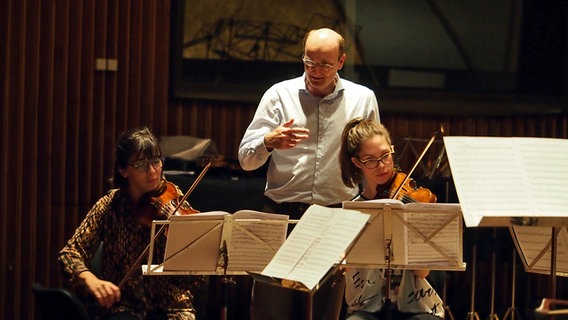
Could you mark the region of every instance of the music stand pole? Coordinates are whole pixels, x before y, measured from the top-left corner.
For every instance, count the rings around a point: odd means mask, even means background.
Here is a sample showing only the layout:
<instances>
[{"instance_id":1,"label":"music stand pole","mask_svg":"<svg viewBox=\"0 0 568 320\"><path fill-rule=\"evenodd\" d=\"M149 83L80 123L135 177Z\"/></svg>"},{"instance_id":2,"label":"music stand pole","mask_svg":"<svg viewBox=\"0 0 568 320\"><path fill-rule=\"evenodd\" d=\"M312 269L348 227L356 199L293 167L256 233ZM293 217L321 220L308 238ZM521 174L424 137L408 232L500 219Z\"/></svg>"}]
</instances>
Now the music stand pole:
<instances>
[{"instance_id":1,"label":"music stand pole","mask_svg":"<svg viewBox=\"0 0 568 320\"><path fill-rule=\"evenodd\" d=\"M496 257L496 253L497 252L493 251L492 256L492 275L491 296L491 306L490 308L491 312L489 316L489 320L499 320L499 318L496 313L495 315L494 309L495 289L495 279Z\"/></svg>"},{"instance_id":2,"label":"music stand pole","mask_svg":"<svg viewBox=\"0 0 568 320\"><path fill-rule=\"evenodd\" d=\"M392 305L390 297L391 286L392 276L391 259L392 255L391 239L386 239L386 254L385 258L387 263L386 275L387 287L385 300L383 306L385 313L385 320L392 320L392 314L391 307Z\"/></svg>"},{"instance_id":3,"label":"music stand pole","mask_svg":"<svg viewBox=\"0 0 568 320\"><path fill-rule=\"evenodd\" d=\"M480 320L478 313L474 310L475 298L475 290L476 268L476 246L474 243L473 247L473 251L472 270L472 279L471 300L470 311L468 314L468 319L471 320Z\"/></svg>"},{"instance_id":4,"label":"music stand pole","mask_svg":"<svg viewBox=\"0 0 568 320\"><path fill-rule=\"evenodd\" d=\"M512 278L512 291L511 296L512 298L511 307L508 308L503 318L503 320L507 320L509 316L511 320L520 319L519 315L516 311L515 303L516 273L516 253L515 249L513 249L513 253Z\"/></svg>"},{"instance_id":5,"label":"music stand pole","mask_svg":"<svg viewBox=\"0 0 568 320\"><path fill-rule=\"evenodd\" d=\"M449 306L446 301L447 301L447 277L444 281L443 290L443 296L444 308L445 314L444 312L445 317L448 316L450 320L455 320L454 316Z\"/></svg>"},{"instance_id":6,"label":"music stand pole","mask_svg":"<svg viewBox=\"0 0 568 320\"><path fill-rule=\"evenodd\" d=\"M221 252L223 263L223 275L222 279L223 289L223 304L221 310L220 316L220 320L228 320L229 291L229 285L234 284L233 278L227 276L228 260L228 253L226 243L227 242L223 241L223 246Z\"/></svg>"},{"instance_id":7,"label":"music stand pole","mask_svg":"<svg viewBox=\"0 0 568 320\"><path fill-rule=\"evenodd\" d=\"M496 240L496 228L493 228L493 245L494 243L492 254L492 269L491 290L491 302L489 320L499 320L499 318L495 312L494 311L495 290L496 280L496 250L495 246Z\"/></svg>"},{"instance_id":8,"label":"music stand pole","mask_svg":"<svg viewBox=\"0 0 568 320\"><path fill-rule=\"evenodd\" d=\"M551 262L550 260L551 266L551 273L550 284L551 292L550 297L553 299L557 298L556 297L556 273L557 265L556 267L557 251L557 229L554 225L552 228L551 251Z\"/></svg>"}]
</instances>

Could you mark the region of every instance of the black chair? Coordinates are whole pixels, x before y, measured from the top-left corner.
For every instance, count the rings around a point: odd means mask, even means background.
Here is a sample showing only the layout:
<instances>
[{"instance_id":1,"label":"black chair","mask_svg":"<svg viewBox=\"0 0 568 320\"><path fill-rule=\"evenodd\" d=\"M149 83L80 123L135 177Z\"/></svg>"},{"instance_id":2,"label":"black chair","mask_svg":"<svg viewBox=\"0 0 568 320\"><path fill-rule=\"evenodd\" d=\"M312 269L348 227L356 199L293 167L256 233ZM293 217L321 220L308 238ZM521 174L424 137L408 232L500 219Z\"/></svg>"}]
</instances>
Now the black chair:
<instances>
[{"instance_id":1,"label":"black chair","mask_svg":"<svg viewBox=\"0 0 568 320\"><path fill-rule=\"evenodd\" d=\"M36 319L45 320L89 320L89 317L85 308L79 299L71 292L62 288L47 288L38 283L32 284L32 289L35 298L36 314Z\"/></svg>"}]
</instances>

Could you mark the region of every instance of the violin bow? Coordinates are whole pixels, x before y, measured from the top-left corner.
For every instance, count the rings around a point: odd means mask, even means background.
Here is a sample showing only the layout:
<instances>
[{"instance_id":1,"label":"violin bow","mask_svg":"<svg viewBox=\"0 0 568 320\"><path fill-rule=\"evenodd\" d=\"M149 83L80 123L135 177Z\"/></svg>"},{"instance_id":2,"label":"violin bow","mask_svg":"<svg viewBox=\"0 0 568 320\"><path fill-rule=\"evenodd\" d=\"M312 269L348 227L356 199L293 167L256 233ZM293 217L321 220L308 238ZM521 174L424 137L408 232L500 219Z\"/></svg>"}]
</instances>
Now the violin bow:
<instances>
[{"instance_id":1,"label":"violin bow","mask_svg":"<svg viewBox=\"0 0 568 320\"><path fill-rule=\"evenodd\" d=\"M443 126L441 126L439 131L435 131L427 144L419 156L417 160L414 164L413 166L397 189L392 199L396 199L403 186L404 186L410 177L413 172L416 168L434 141L436 137L439 133L443 134L444 130Z\"/></svg>"},{"instance_id":2,"label":"violin bow","mask_svg":"<svg viewBox=\"0 0 568 320\"><path fill-rule=\"evenodd\" d=\"M210 160L192 184L190 188L178 202L176 206L170 215L174 215L199 183L202 179L210 167L212 162ZM150 242L139 256L134 264L130 268L118 285L118 287L122 289L127 280L132 274L135 269L142 261L148 252L150 247ZM151 243L165 231L165 223L159 229L151 240Z\"/></svg>"},{"instance_id":3,"label":"violin bow","mask_svg":"<svg viewBox=\"0 0 568 320\"><path fill-rule=\"evenodd\" d=\"M191 186L190 188L184 195L178 203L171 215L175 214L180 207L186 200L188 197L193 191L197 185L202 179L210 167L212 163L213 162L209 161L206 166L205 166Z\"/></svg>"}]
</instances>

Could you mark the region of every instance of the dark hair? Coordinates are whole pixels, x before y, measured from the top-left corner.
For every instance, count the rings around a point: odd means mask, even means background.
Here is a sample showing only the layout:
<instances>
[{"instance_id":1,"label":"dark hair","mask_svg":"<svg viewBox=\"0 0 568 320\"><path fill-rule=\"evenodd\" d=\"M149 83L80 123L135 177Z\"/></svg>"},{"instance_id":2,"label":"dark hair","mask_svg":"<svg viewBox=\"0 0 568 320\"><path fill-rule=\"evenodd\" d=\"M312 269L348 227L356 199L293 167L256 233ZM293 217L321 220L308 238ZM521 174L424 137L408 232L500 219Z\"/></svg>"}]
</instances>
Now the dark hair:
<instances>
[{"instance_id":1,"label":"dark hair","mask_svg":"<svg viewBox=\"0 0 568 320\"><path fill-rule=\"evenodd\" d=\"M341 177L344 184L348 187L354 187L361 184L363 179L361 171L351 160L352 157L356 157L360 150L361 143L365 140L369 139L376 135L383 136L389 145L391 145L391 139L388 130L380 123L372 120L360 118L355 118L348 122L343 131L339 159L341 170Z\"/></svg>"},{"instance_id":2,"label":"dark hair","mask_svg":"<svg viewBox=\"0 0 568 320\"><path fill-rule=\"evenodd\" d=\"M141 128L136 128L122 133L118 139L115 152L114 169L113 177L110 180L113 187L124 188L128 187L128 179L124 177L120 174L119 169L124 169L128 166L128 162L132 155L139 154L143 155L148 159L161 156L161 152L158 140L146 126Z\"/></svg>"}]
</instances>

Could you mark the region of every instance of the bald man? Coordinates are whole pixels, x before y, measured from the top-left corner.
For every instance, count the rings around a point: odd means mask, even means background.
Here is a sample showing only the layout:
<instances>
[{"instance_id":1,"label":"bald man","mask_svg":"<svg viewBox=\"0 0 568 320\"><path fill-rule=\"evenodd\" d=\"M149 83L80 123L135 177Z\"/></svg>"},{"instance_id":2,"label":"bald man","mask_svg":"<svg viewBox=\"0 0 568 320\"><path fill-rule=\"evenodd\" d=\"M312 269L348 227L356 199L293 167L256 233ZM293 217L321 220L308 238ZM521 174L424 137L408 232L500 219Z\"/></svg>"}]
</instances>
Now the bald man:
<instances>
[{"instance_id":1,"label":"bald man","mask_svg":"<svg viewBox=\"0 0 568 320\"><path fill-rule=\"evenodd\" d=\"M337 72L342 69L346 59L344 38L333 29L323 28L309 31L304 39L302 61L305 67L303 76L276 83L264 93L253 118L242 139L238 153L240 164L244 170L255 170L264 165L269 159L263 211L290 215L290 219L300 219L305 210L312 204L334 207L340 207L342 201L352 200L358 193L357 188L348 188L342 183L339 162L339 153L342 129L349 120L358 117L379 121L378 103L373 91L363 86L341 78ZM254 286L251 319L307 319L305 315L313 312L313 319L334 319L327 310L319 310L318 295L324 296L321 288L314 298L314 310L306 311L306 297L292 302L282 294L274 296L258 292L259 283ZM341 304L342 286L335 285L332 291L341 291L338 297ZM331 304L330 297L324 297L325 304ZM284 314L282 309L287 309L292 314Z\"/></svg>"},{"instance_id":2,"label":"bald man","mask_svg":"<svg viewBox=\"0 0 568 320\"><path fill-rule=\"evenodd\" d=\"M358 117L379 121L379 113L377 100L373 91L365 87L339 77L338 71L342 69L346 59L344 39L339 33L327 28L310 31L305 37L303 54L304 72L302 76L275 84L265 92L254 116L241 141L238 154L240 163L244 170L256 170L270 160L265 191L266 200L265 211L286 213L298 219L309 205L336 206L343 201L352 199L356 195L358 190L344 186L338 162L342 129L349 120Z\"/></svg>"}]
</instances>

